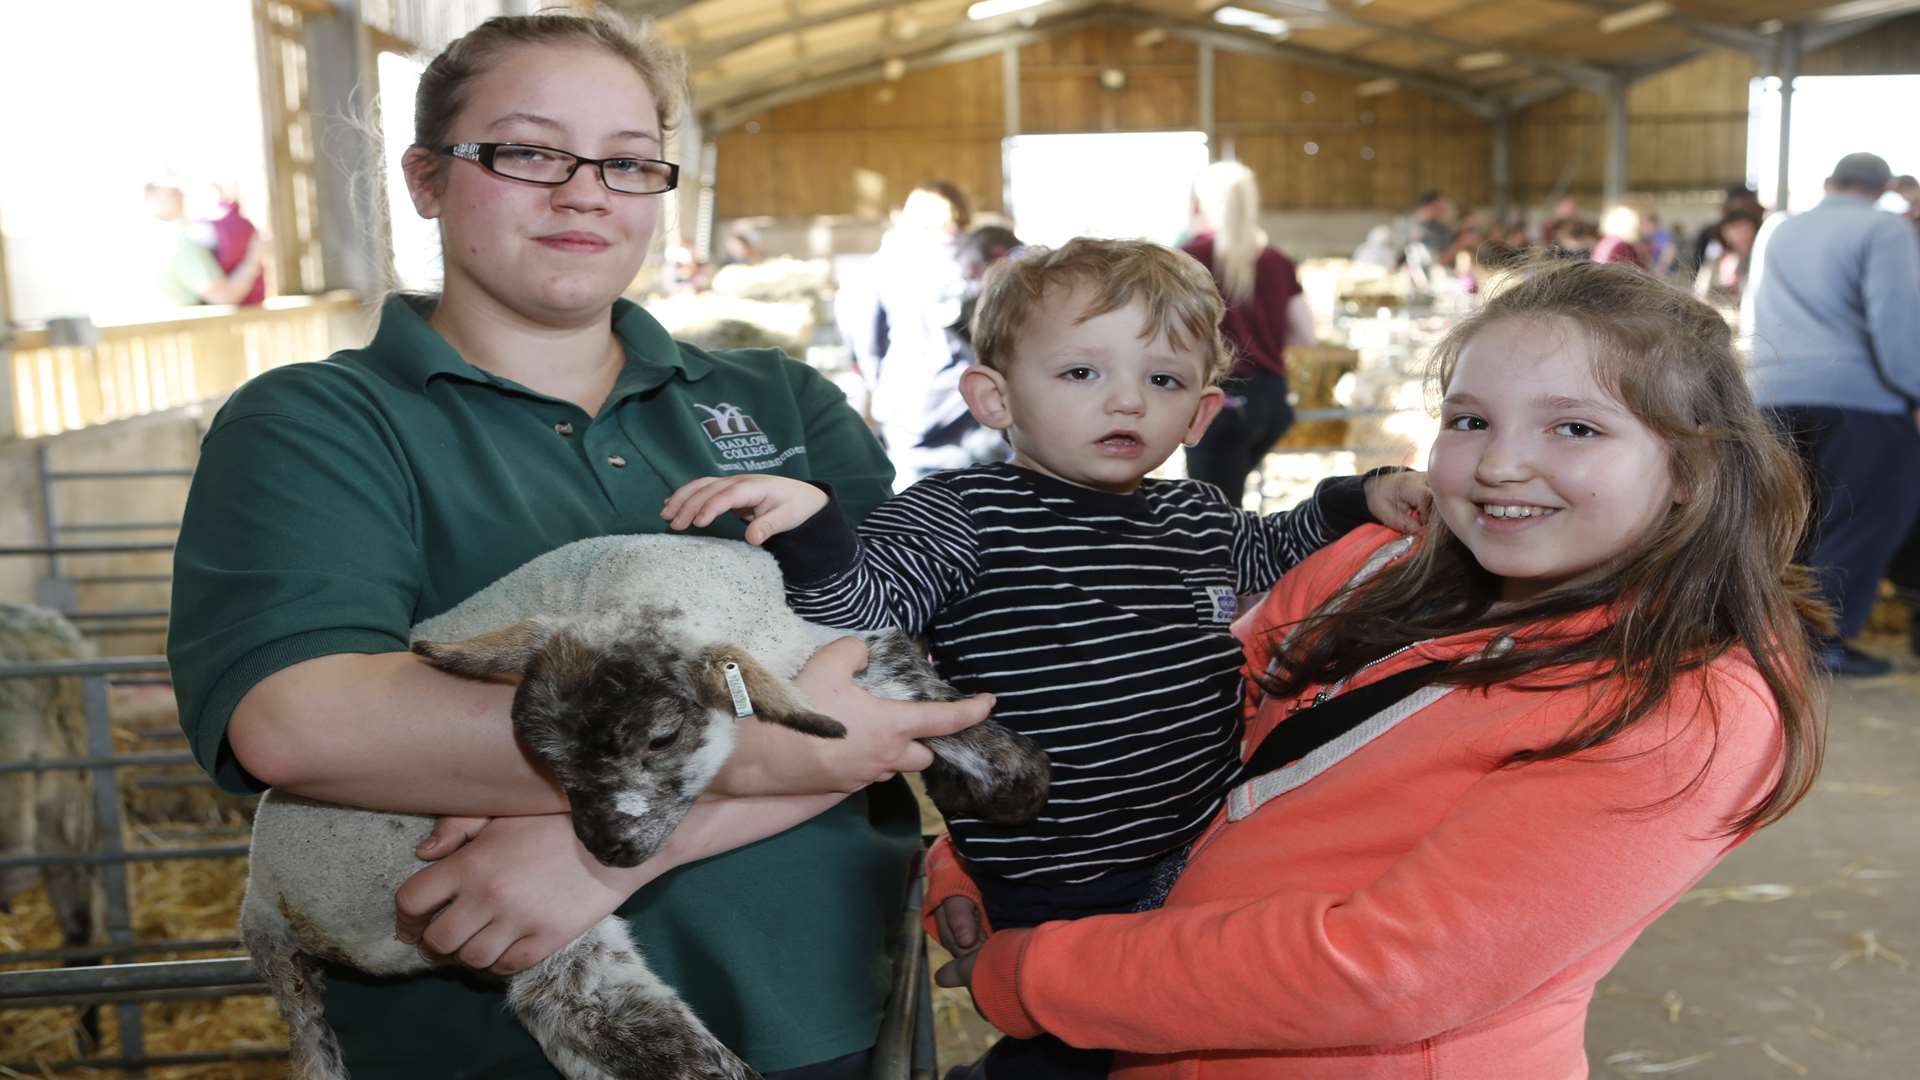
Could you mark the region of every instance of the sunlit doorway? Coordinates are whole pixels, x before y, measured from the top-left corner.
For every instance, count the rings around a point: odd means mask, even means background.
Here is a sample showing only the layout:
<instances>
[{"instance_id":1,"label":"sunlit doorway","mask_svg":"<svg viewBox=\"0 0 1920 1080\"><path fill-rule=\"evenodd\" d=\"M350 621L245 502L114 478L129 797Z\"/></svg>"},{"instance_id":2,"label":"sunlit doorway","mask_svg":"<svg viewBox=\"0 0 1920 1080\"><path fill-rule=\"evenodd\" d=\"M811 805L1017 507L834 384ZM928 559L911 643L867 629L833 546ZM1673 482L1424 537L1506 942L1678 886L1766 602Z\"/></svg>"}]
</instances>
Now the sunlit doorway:
<instances>
[{"instance_id":1,"label":"sunlit doorway","mask_svg":"<svg viewBox=\"0 0 1920 1080\"><path fill-rule=\"evenodd\" d=\"M1920 127L1904 121L1913 102L1920 102L1920 75L1887 75L1883 76L1800 76L1794 82L1790 138L1791 159L1788 172L1788 207L1778 207L1777 191L1780 82L1777 77L1755 78L1750 85L1748 180L1774 209L1805 210L1824 198L1823 182L1839 159L1850 152L1874 152L1888 161L1896 175L1920 173ZM1905 202L1889 194L1886 209L1904 210Z\"/></svg>"},{"instance_id":2,"label":"sunlit doorway","mask_svg":"<svg viewBox=\"0 0 1920 1080\"><path fill-rule=\"evenodd\" d=\"M1007 179L1008 207L1022 241L1055 246L1079 234L1111 238L1144 238L1168 245L1176 242L1188 229L1190 188L1195 174L1209 162L1206 135L1196 131L1096 134L1022 135L1008 138L1003 145L1003 165Z\"/></svg>"}]
</instances>

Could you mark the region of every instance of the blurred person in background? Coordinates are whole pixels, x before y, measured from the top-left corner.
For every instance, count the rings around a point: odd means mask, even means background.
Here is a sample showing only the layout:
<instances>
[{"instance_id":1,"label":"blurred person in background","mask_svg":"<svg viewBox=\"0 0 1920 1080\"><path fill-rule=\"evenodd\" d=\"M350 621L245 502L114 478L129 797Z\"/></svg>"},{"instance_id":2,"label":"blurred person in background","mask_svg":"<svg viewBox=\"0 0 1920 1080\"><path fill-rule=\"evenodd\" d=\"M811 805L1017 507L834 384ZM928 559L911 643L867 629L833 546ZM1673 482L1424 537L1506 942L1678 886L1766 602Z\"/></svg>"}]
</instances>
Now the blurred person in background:
<instances>
[{"instance_id":1,"label":"blurred person in background","mask_svg":"<svg viewBox=\"0 0 1920 1080\"><path fill-rule=\"evenodd\" d=\"M1911 175L1901 175L1893 181L1892 190L1907 202L1907 208L1902 215L1920 227L1920 181Z\"/></svg>"},{"instance_id":2,"label":"blurred person in background","mask_svg":"<svg viewBox=\"0 0 1920 1080\"><path fill-rule=\"evenodd\" d=\"M1601 240L1590 249L1592 261L1606 263L1624 263L1645 269L1650 264L1643 246L1644 224L1642 211L1634 207L1622 204L1611 207L1603 218L1600 227Z\"/></svg>"},{"instance_id":3,"label":"blurred person in background","mask_svg":"<svg viewBox=\"0 0 1920 1080\"><path fill-rule=\"evenodd\" d=\"M1843 156L1825 183L1826 197L1814 207L1769 226L1749 287L1753 325L1751 372L1755 398L1800 453L1814 482L1814 520L1803 543L1801 559L1818 574L1823 598L1838 613L1837 633L1821 644L1820 661L1834 675L1885 675L1892 665L1847 642L1863 629L1890 563L1920 515L1920 351L1920 246L1906 220L1875 208L1893 178L1886 160L1867 152Z\"/></svg>"},{"instance_id":4,"label":"blurred person in background","mask_svg":"<svg viewBox=\"0 0 1920 1080\"><path fill-rule=\"evenodd\" d=\"M1004 452L996 443L989 458L975 457L972 443L950 441L951 432L968 421L967 408L959 392L959 376L971 362L971 350L960 346L950 331L961 318L969 286L959 264L959 242L972 220L967 200L956 184L944 179L930 179L917 186L908 196L867 269L870 294L855 310L840 313L872 394L871 409L895 469L895 490L902 490L932 472L1004 459Z\"/></svg>"},{"instance_id":5,"label":"blurred person in background","mask_svg":"<svg viewBox=\"0 0 1920 1080\"><path fill-rule=\"evenodd\" d=\"M1557 201L1553 211L1542 224L1539 236L1540 246L1550 247L1554 246L1560 233L1574 224L1583 221L1580 215L1578 200L1571 196L1565 196Z\"/></svg>"},{"instance_id":6,"label":"blurred person in background","mask_svg":"<svg viewBox=\"0 0 1920 1080\"><path fill-rule=\"evenodd\" d=\"M1188 476L1218 485L1235 508L1242 507L1247 478L1294 421L1284 356L1286 347L1311 345L1318 339L1312 315L1292 261L1272 245L1258 224L1259 196L1254 174L1242 164L1223 161L1207 166L1195 181L1192 198L1195 216L1201 228L1182 248L1211 271L1227 308L1221 329L1238 358L1223 386L1227 393L1226 405L1200 441L1186 453Z\"/></svg>"},{"instance_id":7,"label":"blurred person in background","mask_svg":"<svg viewBox=\"0 0 1920 1080\"><path fill-rule=\"evenodd\" d=\"M248 239L240 257L230 269L224 267L211 244L204 241L217 239L217 230L195 224L188 217L183 183L172 177L160 177L146 183L144 190L145 204L155 223L149 239L149 263L152 267L153 300L156 305L189 306L204 304L236 304L245 302L260 284L264 254L261 236L255 231Z\"/></svg>"},{"instance_id":8,"label":"blurred person in background","mask_svg":"<svg viewBox=\"0 0 1920 1080\"><path fill-rule=\"evenodd\" d=\"M1411 239L1425 245L1429 251L1437 255L1446 251L1452 244L1456 234L1453 205L1441 191L1433 190L1421 194L1416 203Z\"/></svg>"},{"instance_id":9,"label":"blurred person in background","mask_svg":"<svg viewBox=\"0 0 1920 1080\"><path fill-rule=\"evenodd\" d=\"M1695 278L1694 289L1696 296L1720 306L1738 306L1751 273L1751 257L1761 222L1758 216L1747 210L1734 210L1725 215L1710 231L1717 237L1706 249L1707 255Z\"/></svg>"},{"instance_id":10,"label":"blurred person in background","mask_svg":"<svg viewBox=\"0 0 1920 1080\"><path fill-rule=\"evenodd\" d=\"M241 213L237 191L230 184L212 188L213 213L203 221L195 239L210 248L223 274L231 276L242 267L250 254L255 254L263 272L256 275L252 288L237 303L244 306L262 304L266 291L264 268L267 253L264 238L254 223ZM256 243L262 245L256 252Z\"/></svg>"},{"instance_id":11,"label":"blurred person in background","mask_svg":"<svg viewBox=\"0 0 1920 1080\"><path fill-rule=\"evenodd\" d=\"M766 257L758 231L748 225L736 224L729 228L723 241L721 257L718 261L718 268L736 264L754 265L764 261Z\"/></svg>"},{"instance_id":12,"label":"blurred person in background","mask_svg":"<svg viewBox=\"0 0 1920 1080\"><path fill-rule=\"evenodd\" d=\"M1726 186L1720 213L1722 222L1731 214L1739 213L1751 215L1756 221L1763 221L1767 212L1756 191L1741 181ZM1721 242L1717 224L1703 229L1694 237L1685 257L1678 264L1679 272L1693 276L1710 258L1709 247Z\"/></svg>"}]
</instances>

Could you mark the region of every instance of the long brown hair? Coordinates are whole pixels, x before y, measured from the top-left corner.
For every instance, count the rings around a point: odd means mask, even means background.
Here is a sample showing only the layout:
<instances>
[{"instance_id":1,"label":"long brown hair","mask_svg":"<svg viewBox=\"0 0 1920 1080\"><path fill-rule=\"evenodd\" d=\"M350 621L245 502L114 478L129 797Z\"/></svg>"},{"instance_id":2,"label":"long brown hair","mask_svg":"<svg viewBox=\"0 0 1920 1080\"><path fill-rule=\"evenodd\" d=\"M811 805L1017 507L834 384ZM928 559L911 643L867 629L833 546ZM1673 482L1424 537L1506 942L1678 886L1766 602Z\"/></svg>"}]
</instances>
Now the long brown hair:
<instances>
[{"instance_id":1,"label":"long brown hair","mask_svg":"<svg viewBox=\"0 0 1920 1080\"><path fill-rule=\"evenodd\" d=\"M1785 747L1780 775L1763 799L1727 823L1727 835L1770 824L1786 813L1811 787L1823 753L1823 701L1812 658L1812 635L1832 629L1831 614L1817 598L1812 575L1791 561L1810 509L1802 468L1756 409L1726 321L1715 310L1631 267L1575 262L1525 268L1525 277L1452 330L1436 349L1431 370L1444 390L1468 341L1494 322L1570 320L1587 337L1597 380L1669 446L1674 490L1687 494L1633 551L1594 583L1551 590L1517 607L1493 612L1500 582L1435 515L1413 553L1349 595L1336 610L1322 606L1288 642L1275 641L1281 664L1262 682L1271 694L1295 694L1308 685L1331 682L1410 642L1487 629L1516 640L1508 653L1455 664L1445 682L1481 687L1518 680L1528 690L1596 689L1579 726L1555 742L1510 756L1507 766L1566 757L1608 743L1663 705L1678 679L1737 648L1745 649L1779 707ZM1598 632L1575 631L1572 616L1604 605L1615 617ZM1700 719L1719 728L1710 697ZM1705 765L1676 799L1705 777Z\"/></svg>"}]
</instances>

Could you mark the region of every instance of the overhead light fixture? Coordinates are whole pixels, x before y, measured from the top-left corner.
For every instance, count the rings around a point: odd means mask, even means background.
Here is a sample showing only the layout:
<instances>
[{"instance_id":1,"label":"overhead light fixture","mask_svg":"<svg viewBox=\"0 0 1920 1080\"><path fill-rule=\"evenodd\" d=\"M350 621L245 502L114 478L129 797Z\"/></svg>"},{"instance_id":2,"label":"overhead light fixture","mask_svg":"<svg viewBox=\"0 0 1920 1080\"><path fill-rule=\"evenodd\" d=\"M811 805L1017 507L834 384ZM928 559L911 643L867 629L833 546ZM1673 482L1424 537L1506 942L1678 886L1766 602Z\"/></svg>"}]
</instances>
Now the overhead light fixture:
<instances>
[{"instance_id":1,"label":"overhead light fixture","mask_svg":"<svg viewBox=\"0 0 1920 1080\"><path fill-rule=\"evenodd\" d=\"M1170 36L1166 30L1158 28L1150 28L1135 35L1133 39L1134 45L1139 48L1150 48L1166 42Z\"/></svg>"},{"instance_id":2,"label":"overhead light fixture","mask_svg":"<svg viewBox=\"0 0 1920 1080\"><path fill-rule=\"evenodd\" d=\"M1602 33L1612 34L1666 18L1673 13L1673 6L1664 0L1649 2L1608 14L1599 19L1598 26Z\"/></svg>"},{"instance_id":3,"label":"overhead light fixture","mask_svg":"<svg viewBox=\"0 0 1920 1080\"><path fill-rule=\"evenodd\" d=\"M981 0L968 6L966 14L969 20L981 21L1039 6L1050 0Z\"/></svg>"},{"instance_id":4,"label":"overhead light fixture","mask_svg":"<svg viewBox=\"0 0 1920 1080\"><path fill-rule=\"evenodd\" d=\"M1495 68L1506 65L1509 61L1508 55L1502 51L1492 50L1461 55L1456 60L1456 65L1460 70L1473 71Z\"/></svg>"},{"instance_id":5,"label":"overhead light fixture","mask_svg":"<svg viewBox=\"0 0 1920 1080\"><path fill-rule=\"evenodd\" d=\"M1278 38L1287 36L1290 30L1287 20L1268 14L1231 6L1218 8L1213 14L1214 21L1227 26L1254 31Z\"/></svg>"},{"instance_id":6,"label":"overhead light fixture","mask_svg":"<svg viewBox=\"0 0 1920 1080\"><path fill-rule=\"evenodd\" d=\"M1356 93L1362 97L1378 96L1394 92L1399 88L1399 82L1392 78L1379 78L1359 84L1356 88Z\"/></svg>"}]
</instances>

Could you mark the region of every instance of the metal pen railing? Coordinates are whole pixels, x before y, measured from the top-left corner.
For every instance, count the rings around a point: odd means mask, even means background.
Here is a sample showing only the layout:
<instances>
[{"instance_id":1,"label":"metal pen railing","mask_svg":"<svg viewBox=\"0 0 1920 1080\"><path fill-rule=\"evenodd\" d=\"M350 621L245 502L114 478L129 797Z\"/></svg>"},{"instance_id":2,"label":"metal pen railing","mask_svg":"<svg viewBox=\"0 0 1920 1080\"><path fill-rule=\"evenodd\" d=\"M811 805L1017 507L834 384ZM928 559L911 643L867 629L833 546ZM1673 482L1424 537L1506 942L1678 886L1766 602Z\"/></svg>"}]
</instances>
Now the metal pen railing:
<instances>
[{"instance_id":1,"label":"metal pen railing","mask_svg":"<svg viewBox=\"0 0 1920 1080\"><path fill-rule=\"evenodd\" d=\"M86 756L0 764L0 773L58 769L90 772L97 847L93 852L38 853L0 858L0 869L70 865L95 866L101 888L107 942L97 950L85 947L94 956L131 956L149 952L156 947L177 948L183 942L139 943L134 940L127 864L136 861L191 858L229 858L246 855L245 846L129 849L124 843L119 768L191 763L191 755L179 753L128 754L115 751L108 705L108 681L111 676L165 673L168 669L164 657L144 656L0 665L0 680L28 678L78 678L82 681L87 751ZM126 1060L153 1061L146 1053L138 1002L114 999L122 1055ZM55 969L62 977L92 980L95 994L111 993L115 966ZM38 1001L36 995L0 994L0 1009L27 1007L21 1001ZM36 984L34 972L0 973L11 987ZM38 962L43 953L0 954L0 963Z\"/></svg>"}]
</instances>

